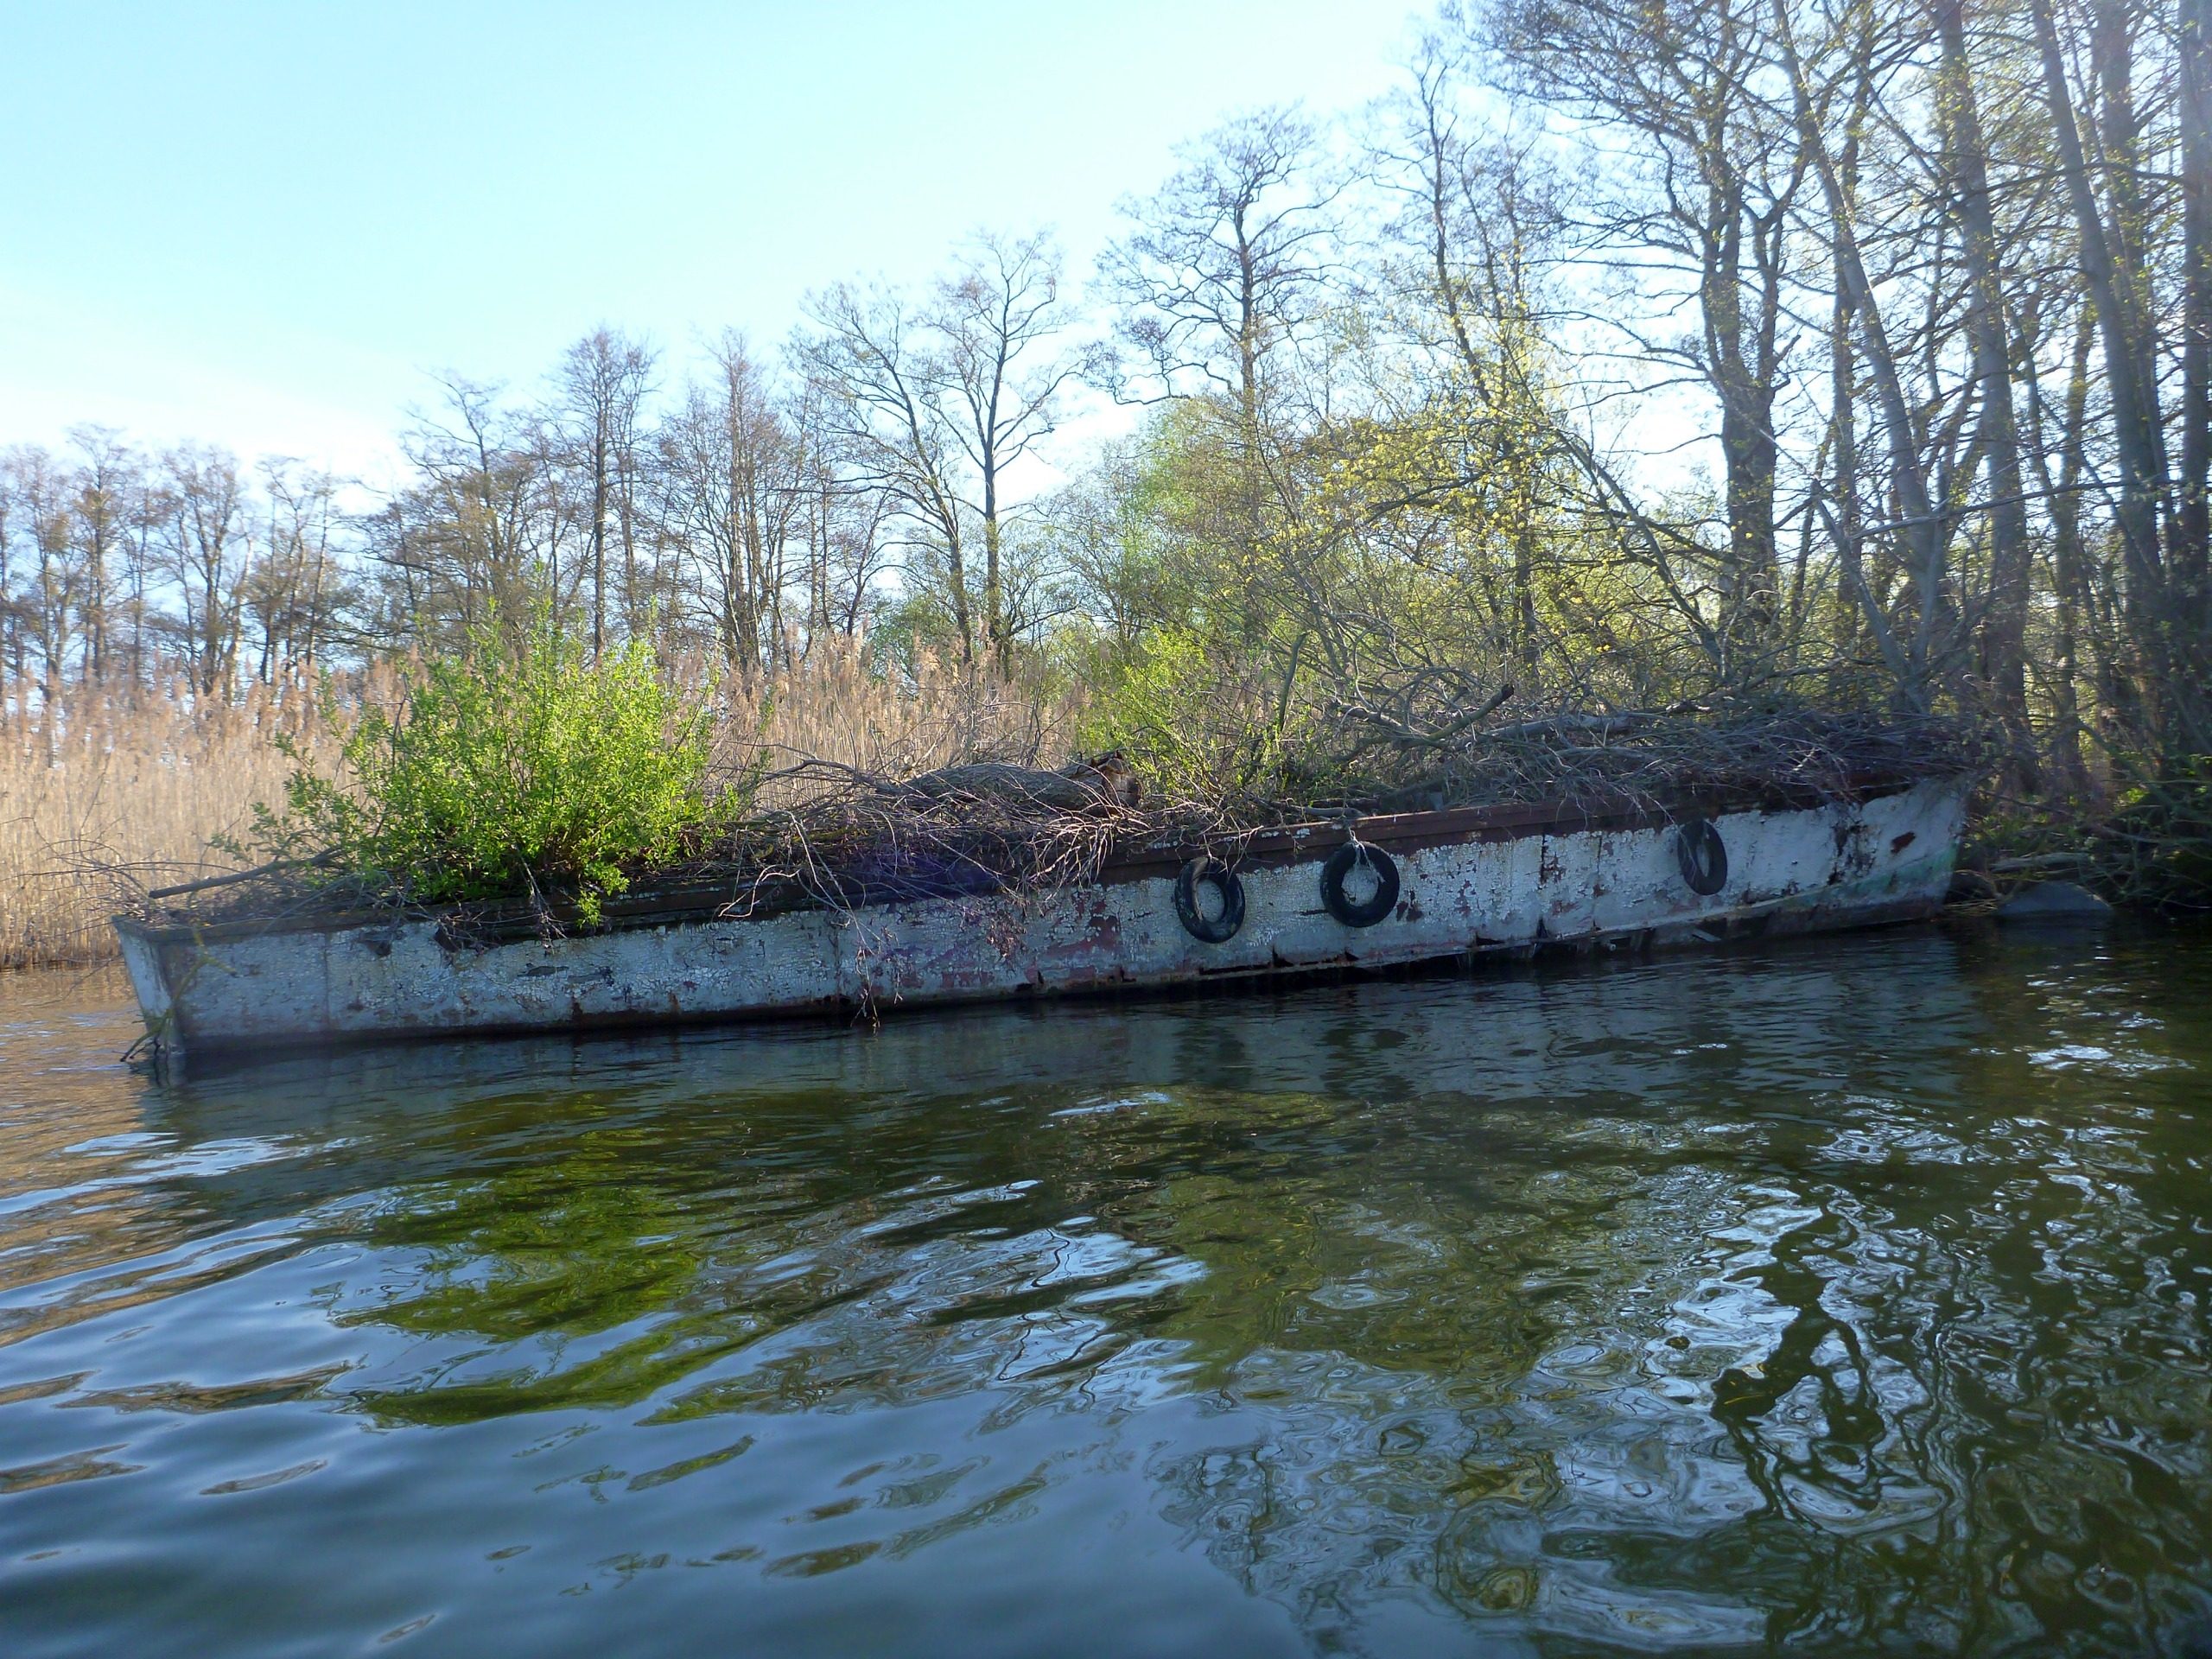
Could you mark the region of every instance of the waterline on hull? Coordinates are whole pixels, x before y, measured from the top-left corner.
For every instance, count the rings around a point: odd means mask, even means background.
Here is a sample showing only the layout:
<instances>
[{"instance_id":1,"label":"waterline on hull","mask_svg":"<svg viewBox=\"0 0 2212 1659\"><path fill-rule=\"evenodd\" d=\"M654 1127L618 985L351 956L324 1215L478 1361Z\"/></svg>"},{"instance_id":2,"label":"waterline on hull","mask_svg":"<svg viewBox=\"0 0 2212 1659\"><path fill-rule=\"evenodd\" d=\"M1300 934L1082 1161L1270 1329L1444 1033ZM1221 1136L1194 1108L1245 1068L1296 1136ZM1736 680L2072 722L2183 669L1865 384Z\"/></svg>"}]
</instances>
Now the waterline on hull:
<instances>
[{"instance_id":1,"label":"waterline on hull","mask_svg":"<svg viewBox=\"0 0 2212 1659\"><path fill-rule=\"evenodd\" d=\"M1220 944L1197 938L1178 918L1173 878L1154 874L1052 890L912 900L843 912L815 907L753 917L697 916L547 939L515 938L471 946L435 918L248 929L117 924L127 965L156 1044L194 1051L784 1016L1041 995L1139 991L1300 973L1362 971L1559 946L1679 946L1744 936L1878 925L1933 913L1945 893L1963 817L1966 782L1937 779L1853 803L1717 814L1711 821L1728 854L1726 882L1708 895L1688 886L1675 823L1606 828L1533 825L1509 834L1470 832L1424 845L1414 819L1399 820L1401 893L1393 912L1372 926L1347 926L1322 901L1323 847L1242 871L1243 925Z\"/></svg>"}]
</instances>

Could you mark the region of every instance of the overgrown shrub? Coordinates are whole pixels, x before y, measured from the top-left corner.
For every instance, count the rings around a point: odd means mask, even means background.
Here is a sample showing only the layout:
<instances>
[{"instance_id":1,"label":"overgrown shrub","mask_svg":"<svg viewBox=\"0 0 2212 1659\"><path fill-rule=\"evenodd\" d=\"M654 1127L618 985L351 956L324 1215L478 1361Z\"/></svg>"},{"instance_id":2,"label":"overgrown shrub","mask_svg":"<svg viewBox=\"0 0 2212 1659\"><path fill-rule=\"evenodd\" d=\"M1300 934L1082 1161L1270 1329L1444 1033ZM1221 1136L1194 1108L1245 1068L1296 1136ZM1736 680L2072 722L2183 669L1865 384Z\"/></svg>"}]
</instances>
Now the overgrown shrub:
<instances>
[{"instance_id":1,"label":"overgrown shrub","mask_svg":"<svg viewBox=\"0 0 2212 1659\"><path fill-rule=\"evenodd\" d=\"M543 624L513 635L480 630L467 658L433 663L410 689L397 719L376 708L365 711L345 745L343 773L336 782L302 766L290 778L284 815L264 814L264 840L423 901L487 899L556 889L574 895L582 919L595 923L602 896L626 889L632 871L671 861L726 814L731 804L710 790L705 715L684 709L642 641L590 663L580 643Z\"/></svg>"},{"instance_id":2,"label":"overgrown shrub","mask_svg":"<svg viewBox=\"0 0 2212 1659\"><path fill-rule=\"evenodd\" d=\"M1081 747L1088 753L1120 753L1138 768L1147 800L1213 805L1233 798L1275 795L1305 780L1298 773L1310 717L1306 706L1265 677L1274 664L1257 657L1234 657L1194 627L1168 626L1149 633L1096 677L1078 728Z\"/></svg>"},{"instance_id":3,"label":"overgrown shrub","mask_svg":"<svg viewBox=\"0 0 2212 1659\"><path fill-rule=\"evenodd\" d=\"M2190 754L2173 759L2126 792L2117 811L2099 835L2099 874L2108 893L2124 902L2177 915L2212 914L2212 754Z\"/></svg>"}]
</instances>

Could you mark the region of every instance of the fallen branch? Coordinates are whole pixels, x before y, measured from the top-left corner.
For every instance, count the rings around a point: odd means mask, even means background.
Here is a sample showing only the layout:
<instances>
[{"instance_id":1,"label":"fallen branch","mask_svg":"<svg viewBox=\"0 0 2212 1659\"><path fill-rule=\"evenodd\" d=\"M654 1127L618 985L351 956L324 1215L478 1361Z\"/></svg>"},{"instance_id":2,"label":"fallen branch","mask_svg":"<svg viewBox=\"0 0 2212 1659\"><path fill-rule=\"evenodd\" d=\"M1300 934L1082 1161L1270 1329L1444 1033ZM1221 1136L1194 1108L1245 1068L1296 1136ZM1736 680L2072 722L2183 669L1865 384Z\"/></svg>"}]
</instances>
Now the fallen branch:
<instances>
[{"instance_id":1,"label":"fallen branch","mask_svg":"<svg viewBox=\"0 0 2212 1659\"><path fill-rule=\"evenodd\" d=\"M1443 726L1433 730L1421 730L1357 701L1340 701L1332 705L1336 713L1367 721L1381 728L1400 743L1423 747L1444 747L1470 727L1493 713L1514 695L1516 688L1509 681L1481 704L1458 715Z\"/></svg>"},{"instance_id":2,"label":"fallen branch","mask_svg":"<svg viewBox=\"0 0 2212 1659\"><path fill-rule=\"evenodd\" d=\"M338 856L334 849L308 858L280 860L244 871L238 871L149 891L146 896L150 900L168 899L236 885L262 877L302 869L328 867Z\"/></svg>"},{"instance_id":3,"label":"fallen branch","mask_svg":"<svg viewBox=\"0 0 2212 1659\"><path fill-rule=\"evenodd\" d=\"M2021 873L2054 868L2076 867L2090 862L2090 855L2087 851L2063 850L2040 854L2013 856L1997 860L1988 867L1991 872L2003 874Z\"/></svg>"},{"instance_id":4,"label":"fallen branch","mask_svg":"<svg viewBox=\"0 0 2212 1659\"><path fill-rule=\"evenodd\" d=\"M1666 716L1656 711L1633 711L1613 715L1565 715L1515 724L1478 734L1478 740L1490 742L1509 741L1570 733L1596 735L1613 735L1656 722Z\"/></svg>"}]
</instances>

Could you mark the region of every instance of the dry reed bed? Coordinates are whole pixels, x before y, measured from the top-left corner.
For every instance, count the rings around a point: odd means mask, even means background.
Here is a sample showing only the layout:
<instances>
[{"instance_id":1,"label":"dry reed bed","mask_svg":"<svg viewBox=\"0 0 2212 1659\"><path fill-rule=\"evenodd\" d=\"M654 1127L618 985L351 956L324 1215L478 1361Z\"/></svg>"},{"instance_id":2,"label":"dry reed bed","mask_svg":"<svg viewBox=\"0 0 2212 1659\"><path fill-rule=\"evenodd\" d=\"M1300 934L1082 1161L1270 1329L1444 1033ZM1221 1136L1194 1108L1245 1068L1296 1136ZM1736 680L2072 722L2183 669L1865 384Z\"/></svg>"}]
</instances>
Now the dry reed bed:
<instances>
[{"instance_id":1,"label":"dry reed bed","mask_svg":"<svg viewBox=\"0 0 2212 1659\"><path fill-rule=\"evenodd\" d=\"M251 830L255 803L280 804L293 763L271 741L281 730L312 765L334 766L349 723L346 708L399 701L408 671L405 664L340 681L334 715L304 686L253 686L241 700L198 698L181 681L124 696L73 688L48 709L37 686L0 686L0 968L69 964L111 959L117 953L109 916L143 906L145 891L237 868L245 861L210 845ZM927 658L903 684L874 674L858 643L824 641L799 668L750 688L725 678L708 694L705 673L686 675L712 702L715 762L731 780L777 772L804 755L893 778L979 758L1029 763L1068 742L1074 709ZM793 802L804 786L786 779L762 790L763 804Z\"/></svg>"},{"instance_id":2,"label":"dry reed bed","mask_svg":"<svg viewBox=\"0 0 2212 1659\"><path fill-rule=\"evenodd\" d=\"M79 690L46 708L35 690L7 687L0 725L0 967L85 963L116 955L106 918L131 892L234 867L235 861L209 849L211 840L249 830L254 801L281 802L290 764L270 741L275 730L288 730L310 755L334 749L332 734L302 689L257 687L239 702L210 702L178 683L124 697Z\"/></svg>"},{"instance_id":3,"label":"dry reed bed","mask_svg":"<svg viewBox=\"0 0 2212 1659\"><path fill-rule=\"evenodd\" d=\"M985 760L1030 765L1061 760L1071 750L1078 707L1066 698L1046 700L1032 691L926 655L896 685L872 671L862 643L839 636L823 640L797 669L751 688L724 679L717 690L713 748L717 765L730 778L786 772L803 760L825 761L877 777L906 778L939 767ZM791 805L814 791L803 777L776 778L761 791L763 805Z\"/></svg>"}]
</instances>

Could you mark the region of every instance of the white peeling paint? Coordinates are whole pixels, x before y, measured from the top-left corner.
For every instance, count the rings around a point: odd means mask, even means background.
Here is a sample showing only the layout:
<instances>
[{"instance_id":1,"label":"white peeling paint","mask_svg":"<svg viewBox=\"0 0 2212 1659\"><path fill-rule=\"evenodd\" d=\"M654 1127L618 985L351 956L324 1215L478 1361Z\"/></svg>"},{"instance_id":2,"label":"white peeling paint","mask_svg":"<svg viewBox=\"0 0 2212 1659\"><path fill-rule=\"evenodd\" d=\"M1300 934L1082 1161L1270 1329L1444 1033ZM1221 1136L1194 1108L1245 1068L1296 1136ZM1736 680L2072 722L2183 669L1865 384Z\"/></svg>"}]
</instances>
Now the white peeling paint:
<instances>
[{"instance_id":1,"label":"white peeling paint","mask_svg":"<svg viewBox=\"0 0 2212 1659\"><path fill-rule=\"evenodd\" d=\"M1039 893L921 900L840 913L804 910L754 918L701 919L469 949L442 943L429 920L205 936L118 921L125 959L150 1031L164 1044L197 1049L476 1031L513 1031L918 1005L950 1001L1131 988L1299 969L1376 968L1560 942L1673 944L1739 934L1843 927L1930 913L1945 893L1963 817L1965 783L1936 779L1859 804L1729 814L1715 818L1729 857L1726 885L1701 899L1681 878L1673 827L1527 833L1396 854L1402 885L1396 912L1367 930L1338 924L1320 904L1319 851L1311 861L1242 871L1247 915L1232 940L1208 945L1182 930L1167 876Z\"/></svg>"}]
</instances>

